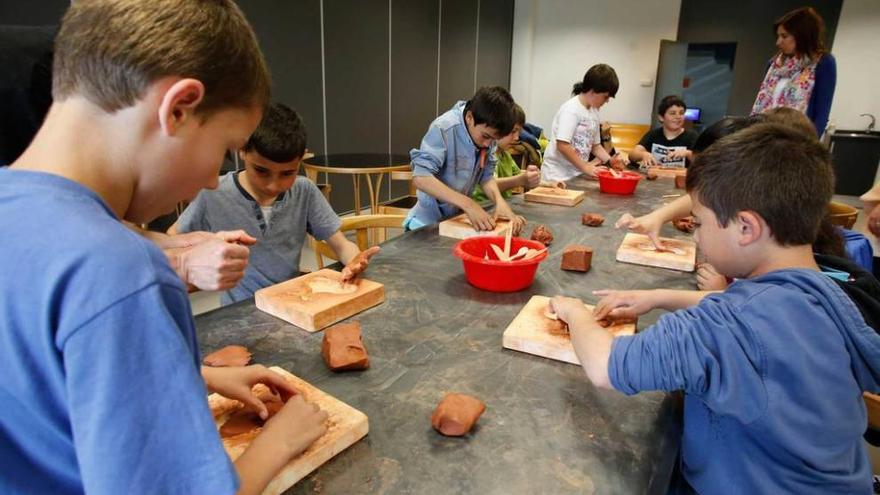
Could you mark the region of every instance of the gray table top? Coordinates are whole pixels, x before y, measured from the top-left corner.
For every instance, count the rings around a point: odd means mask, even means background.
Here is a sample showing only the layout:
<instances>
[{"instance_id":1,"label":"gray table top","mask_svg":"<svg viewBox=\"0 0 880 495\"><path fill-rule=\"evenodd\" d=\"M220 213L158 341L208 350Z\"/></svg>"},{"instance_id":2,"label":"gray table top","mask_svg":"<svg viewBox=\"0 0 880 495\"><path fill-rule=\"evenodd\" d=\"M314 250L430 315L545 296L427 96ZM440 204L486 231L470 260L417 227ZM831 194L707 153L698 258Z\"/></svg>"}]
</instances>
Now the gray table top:
<instances>
[{"instance_id":1,"label":"gray table top","mask_svg":"<svg viewBox=\"0 0 880 495\"><path fill-rule=\"evenodd\" d=\"M596 183L576 179L570 187L587 190L586 200L572 208L522 202L521 197L510 200L514 210L528 218L527 234L538 223L546 224L556 236L548 259L541 264L532 287L520 292L505 294L485 292L467 284L460 261L451 254L456 240L438 236L436 225L387 241L367 272L368 278L385 284L387 302L351 318L360 321L372 366L365 372L334 374L325 367L320 352L322 333L311 334L256 309L251 299L195 318L202 353L230 344L246 345L253 353L255 363L281 366L369 416L370 435L326 463L291 489L291 493L658 493L666 490L676 455L681 431L679 400L671 394L645 393L630 397L593 387L580 367L501 348L503 331L532 295L567 294L595 303L591 290L603 288L694 288L692 274L615 262L615 253L625 233L613 228L613 222L626 211L642 215L671 199L661 195L682 193L668 180L642 181L633 197L600 194ZM453 391L474 394L488 405L472 434L463 438L445 438L431 429L429 416L444 394ZM559 269L563 247L577 242L595 249L590 273L567 272ZM601 211L607 218L604 226L597 228L580 226L580 213ZM639 328L644 329L661 314L654 311L640 319ZM685 236L668 225L662 234L671 237Z\"/></svg>"}]
</instances>

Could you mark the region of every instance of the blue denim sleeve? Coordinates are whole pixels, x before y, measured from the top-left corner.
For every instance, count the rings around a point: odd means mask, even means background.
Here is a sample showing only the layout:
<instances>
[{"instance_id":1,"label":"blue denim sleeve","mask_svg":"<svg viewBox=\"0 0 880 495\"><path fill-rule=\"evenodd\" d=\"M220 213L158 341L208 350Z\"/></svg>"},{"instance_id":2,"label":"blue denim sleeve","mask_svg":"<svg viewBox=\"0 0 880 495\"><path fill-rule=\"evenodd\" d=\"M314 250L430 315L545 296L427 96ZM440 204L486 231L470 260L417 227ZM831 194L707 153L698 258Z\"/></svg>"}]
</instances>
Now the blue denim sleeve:
<instances>
[{"instance_id":1,"label":"blue denim sleeve","mask_svg":"<svg viewBox=\"0 0 880 495\"><path fill-rule=\"evenodd\" d=\"M766 409L767 397L762 375L764 362L760 343L739 311L732 310L723 302L715 300L704 300L700 305L663 316L655 324L639 334L615 338L607 367L612 387L626 394L652 390L672 391L679 390L700 398L713 410L734 416L745 422L755 419Z\"/></svg>"},{"instance_id":2,"label":"blue denim sleeve","mask_svg":"<svg viewBox=\"0 0 880 495\"><path fill-rule=\"evenodd\" d=\"M495 177L495 171L497 164L498 160L495 152L497 148L493 146L493 147L487 150L487 159L480 178L478 182L481 184Z\"/></svg>"},{"instance_id":3,"label":"blue denim sleeve","mask_svg":"<svg viewBox=\"0 0 880 495\"><path fill-rule=\"evenodd\" d=\"M411 150L410 154L413 171L413 176L438 176L446 161L447 149L447 144L441 129L435 125L431 125L422 140L420 148Z\"/></svg>"}]
</instances>

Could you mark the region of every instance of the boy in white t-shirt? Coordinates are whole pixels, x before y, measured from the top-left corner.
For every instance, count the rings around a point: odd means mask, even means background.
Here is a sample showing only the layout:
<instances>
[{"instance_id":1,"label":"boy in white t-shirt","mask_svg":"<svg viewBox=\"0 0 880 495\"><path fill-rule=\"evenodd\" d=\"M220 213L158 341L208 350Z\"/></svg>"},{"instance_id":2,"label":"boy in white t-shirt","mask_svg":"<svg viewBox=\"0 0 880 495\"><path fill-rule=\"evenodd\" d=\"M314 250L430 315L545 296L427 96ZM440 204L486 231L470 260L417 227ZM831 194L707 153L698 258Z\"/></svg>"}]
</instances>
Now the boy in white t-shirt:
<instances>
[{"instance_id":1,"label":"boy in white t-shirt","mask_svg":"<svg viewBox=\"0 0 880 495\"><path fill-rule=\"evenodd\" d=\"M611 98L615 96L619 86L618 78L613 68L605 64L598 64L591 67L585 74L583 80L575 84L572 91L573 97L561 106L554 118L551 129L551 139L546 152L542 169L542 181L566 181L582 174L595 178L596 169L611 165L617 168L623 167L619 158L612 158L601 145L600 122L598 110ZM593 160L588 160L591 152L596 156Z\"/></svg>"}]
</instances>

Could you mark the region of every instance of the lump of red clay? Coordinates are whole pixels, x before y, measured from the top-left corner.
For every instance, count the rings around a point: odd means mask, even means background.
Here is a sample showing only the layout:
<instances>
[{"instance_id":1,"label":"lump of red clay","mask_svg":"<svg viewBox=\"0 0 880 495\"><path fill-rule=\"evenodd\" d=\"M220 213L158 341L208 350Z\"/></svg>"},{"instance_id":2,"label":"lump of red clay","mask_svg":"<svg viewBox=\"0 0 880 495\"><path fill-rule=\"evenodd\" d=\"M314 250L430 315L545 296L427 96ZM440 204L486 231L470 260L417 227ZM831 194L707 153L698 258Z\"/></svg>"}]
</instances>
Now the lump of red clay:
<instances>
[{"instance_id":1,"label":"lump of red clay","mask_svg":"<svg viewBox=\"0 0 880 495\"><path fill-rule=\"evenodd\" d=\"M530 239L543 243L545 246L549 246L552 242L554 238L552 233L545 225L541 224L536 226L532 232Z\"/></svg>"},{"instance_id":2,"label":"lump of red clay","mask_svg":"<svg viewBox=\"0 0 880 495\"><path fill-rule=\"evenodd\" d=\"M570 245L564 248L561 265L562 270L588 272L591 266L591 260L593 252L590 247L582 245Z\"/></svg>"},{"instance_id":3,"label":"lump of red clay","mask_svg":"<svg viewBox=\"0 0 880 495\"><path fill-rule=\"evenodd\" d=\"M686 187L686 175L676 175L674 181L675 179L675 188L680 189L685 189Z\"/></svg>"},{"instance_id":4,"label":"lump of red clay","mask_svg":"<svg viewBox=\"0 0 880 495\"><path fill-rule=\"evenodd\" d=\"M647 180L653 181L658 179L658 175L656 171L648 169L646 176Z\"/></svg>"},{"instance_id":5,"label":"lump of red clay","mask_svg":"<svg viewBox=\"0 0 880 495\"><path fill-rule=\"evenodd\" d=\"M672 222L675 228L683 232L688 233L692 233L695 229L695 220L693 216L681 217L683 218L674 219Z\"/></svg>"},{"instance_id":6,"label":"lump of red clay","mask_svg":"<svg viewBox=\"0 0 880 495\"><path fill-rule=\"evenodd\" d=\"M264 426L265 422L257 413L249 409L242 408L232 412L220 429L220 433L221 437L230 437L250 433ZM284 405L280 397L273 395L266 395L259 398L263 400L268 412L268 416L266 421L277 413Z\"/></svg>"},{"instance_id":7,"label":"lump of red clay","mask_svg":"<svg viewBox=\"0 0 880 495\"><path fill-rule=\"evenodd\" d=\"M595 227L601 226L604 222L605 219L603 215L595 213L586 213L582 215L582 225L588 226Z\"/></svg>"},{"instance_id":8,"label":"lump of red clay","mask_svg":"<svg viewBox=\"0 0 880 495\"><path fill-rule=\"evenodd\" d=\"M363 370L369 368L369 359L362 338L359 321L335 325L325 330L322 345L322 354L325 362L329 369L336 372L342 371Z\"/></svg>"},{"instance_id":9,"label":"lump of red clay","mask_svg":"<svg viewBox=\"0 0 880 495\"><path fill-rule=\"evenodd\" d=\"M485 410L486 406L482 401L470 395L457 393L449 393L441 400L431 417L431 425L444 436L463 436L469 432Z\"/></svg>"},{"instance_id":10,"label":"lump of red clay","mask_svg":"<svg viewBox=\"0 0 880 495\"><path fill-rule=\"evenodd\" d=\"M246 347L238 345L229 345L204 357L203 362L205 365L213 367L234 367L245 366L250 362L252 355Z\"/></svg>"}]
</instances>

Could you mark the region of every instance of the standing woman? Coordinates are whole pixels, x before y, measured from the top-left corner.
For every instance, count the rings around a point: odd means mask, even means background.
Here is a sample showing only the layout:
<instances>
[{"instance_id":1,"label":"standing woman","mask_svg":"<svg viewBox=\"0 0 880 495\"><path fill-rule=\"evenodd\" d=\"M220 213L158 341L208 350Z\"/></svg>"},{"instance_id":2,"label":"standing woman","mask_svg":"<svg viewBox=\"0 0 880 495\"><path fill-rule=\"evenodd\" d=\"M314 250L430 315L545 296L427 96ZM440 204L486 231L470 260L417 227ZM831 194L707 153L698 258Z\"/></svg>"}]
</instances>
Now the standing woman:
<instances>
[{"instance_id":1,"label":"standing woman","mask_svg":"<svg viewBox=\"0 0 880 495\"><path fill-rule=\"evenodd\" d=\"M752 110L752 114L759 114L776 107L790 107L802 112L813 122L819 135L823 133L827 123L836 82L836 63L834 57L825 51L824 42L824 21L812 7L802 7L787 13L774 23L774 30L776 34L776 45L779 51L768 64L768 68Z\"/></svg>"}]
</instances>

